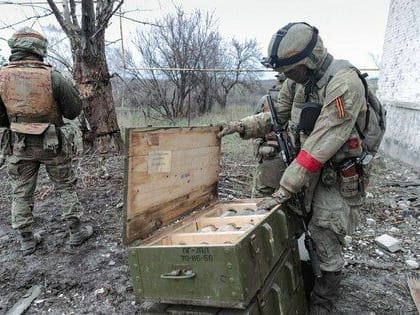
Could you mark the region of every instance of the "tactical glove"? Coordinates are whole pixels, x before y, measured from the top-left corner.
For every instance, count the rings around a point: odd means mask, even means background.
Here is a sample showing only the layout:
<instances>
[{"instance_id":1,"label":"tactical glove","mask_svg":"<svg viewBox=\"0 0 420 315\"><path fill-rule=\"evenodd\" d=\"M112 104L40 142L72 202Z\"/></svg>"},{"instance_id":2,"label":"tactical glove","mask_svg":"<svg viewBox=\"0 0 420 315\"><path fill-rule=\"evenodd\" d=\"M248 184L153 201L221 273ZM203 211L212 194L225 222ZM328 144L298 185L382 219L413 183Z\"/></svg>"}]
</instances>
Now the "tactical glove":
<instances>
[{"instance_id":1,"label":"tactical glove","mask_svg":"<svg viewBox=\"0 0 420 315\"><path fill-rule=\"evenodd\" d=\"M220 131L217 136L220 138L221 138L226 135L232 134L236 132L241 133L243 132L243 127L241 122L239 121L233 121L235 122L224 123L220 123L218 124Z\"/></svg>"},{"instance_id":2,"label":"tactical glove","mask_svg":"<svg viewBox=\"0 0 420 315\"><path fill-rule=\"evenodd\" d=\"M261 201L257 202L257 206L258 210L269 210L273 207L279 204L283 204L285 202L289 199L290 199L292 194L288 190L281 186L280 187L271 197L269 197L263 198Z\"/></svg>"}]
</instances>

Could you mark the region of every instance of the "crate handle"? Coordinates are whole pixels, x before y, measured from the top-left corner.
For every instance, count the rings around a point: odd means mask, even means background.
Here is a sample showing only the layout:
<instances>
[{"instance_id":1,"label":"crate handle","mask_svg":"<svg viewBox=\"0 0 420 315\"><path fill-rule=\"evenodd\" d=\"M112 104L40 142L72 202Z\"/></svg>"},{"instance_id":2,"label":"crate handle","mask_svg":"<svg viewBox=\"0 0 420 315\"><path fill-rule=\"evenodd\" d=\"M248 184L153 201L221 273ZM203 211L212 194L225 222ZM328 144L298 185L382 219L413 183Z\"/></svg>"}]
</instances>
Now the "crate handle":
<instances>
[{"instance_id":1,"label":"crate handle","mask_svg":"<svg viewBox=\"0 0 420 315\"><path fill-rule=\"evenodd\" d=\"M160 278L161 277L163 279L171 279L175 280L188 279L194 278L196 275L196 273L191 270L186 270L176 269L178 270L174 270L168 273L161 274Z\"/></svg>"},{"instance_id":2,"label":"crate handle","mask_svg":"<svg viewBox=\"0 0 420 315\"><path fill-rule=\"evenodd\" d=\"M264 229L268 232L269 239L269 243L271 251L271 259L274 259L275 257L276 252L275 247L275 243L273 230L271 226L267 223L265 223L262 225Z\"/></svg>"},{"instance_id":3,"label":"crate handle","mask_svg":"<svg viewBox=\"0 0 420 315\"><path fill-rule=\"evenodd\" d=\"M274 295L277 302L278 303L276 303L279 308L280 314L286 314L284 307L284 299L282 294L281 289L278 285L279 284L274 283L271 288L272 292L273 290L275 294Z\"/></svg>"},{"instance_id":4,"label":"crate handle","mask_svg":"<svg viewBox=\"0 0 420 315\"><path fill-rule=\"evenodd\" d=\"M290 277L292 284L293 290L295 290L297 286L296 280L295 277L296 277L293 266L290 262L286 262L285 265L286 268L288 269Z\"/></svg>"}]
</instances>

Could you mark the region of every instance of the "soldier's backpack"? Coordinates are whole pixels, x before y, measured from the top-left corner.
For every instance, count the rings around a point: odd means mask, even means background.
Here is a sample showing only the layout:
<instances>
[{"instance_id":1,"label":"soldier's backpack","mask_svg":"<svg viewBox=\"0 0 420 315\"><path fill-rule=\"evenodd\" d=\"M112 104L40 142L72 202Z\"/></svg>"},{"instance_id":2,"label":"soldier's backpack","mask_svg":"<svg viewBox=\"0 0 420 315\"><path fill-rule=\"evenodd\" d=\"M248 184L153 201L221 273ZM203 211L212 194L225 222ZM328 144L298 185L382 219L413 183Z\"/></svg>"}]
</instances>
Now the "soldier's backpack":
<instances>
[{"instance_id":1,"label":"soldier's backpack","mask_svg":"<svg viewBox=\"0 0 420 315\"><path fill-rule=\"evenodd\" d=\"M362 81L365 88L365 95L367 102L366 122L363 131L360 127L356 122L356 128L360 136L363 141L362 146L365 151L369 154L374 156L378 151L386 129L386 111L381 103L374 93L369 89L367 82L365 78L368 75L362 74L358 71L357 72L359 76Z\"/></svg>"}]
</instances>

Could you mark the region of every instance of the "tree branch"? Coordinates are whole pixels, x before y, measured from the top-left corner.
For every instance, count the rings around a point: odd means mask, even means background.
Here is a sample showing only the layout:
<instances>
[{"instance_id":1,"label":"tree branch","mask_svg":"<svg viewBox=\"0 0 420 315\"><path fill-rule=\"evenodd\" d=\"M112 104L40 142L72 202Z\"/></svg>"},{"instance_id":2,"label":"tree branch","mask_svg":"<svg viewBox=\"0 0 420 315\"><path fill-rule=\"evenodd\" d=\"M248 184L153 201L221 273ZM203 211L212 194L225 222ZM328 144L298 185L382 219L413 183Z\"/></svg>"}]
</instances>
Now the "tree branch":
<instances>
[{"instance_id":1,"label":"tree branch","mask_svg":"<svg viewBox=\"0 0 420 315\"><path fill-rule=\"evenodd\" d=\"M49 10L48 8L41 6L41 4L45 4L45 2L22 2L4 1L0 1L0 5L17 5L25 7L26 7L36 8L50 11ZM37 5L38 4L40 5Z\"/></svg>"},{"instance_id":2,"label":"tree branch","mask_svg":"<svg viewBox=\"0 0 420 315\"><path fill-rule=\"evenodd\" d=\"M37 15L26 18L23 20L21 20L12 24L5 24L5 26L1 27L0 26L0 30L11 28L15 28L13 27L16 26L20 24L26 23L30 20L36 20L49 16L53 14L54 13L50 12L43 15Z\"/></svg>"},{"instance_id":3,"label":"tree branch","mask_svg":"<svg viewBox=\"0 0 420 315\"><path fill-rule=\"evenodd\" d=\"M60 57L60 54L56 51L53 49L49 49L50 51L54 53L55 54L49 54L48 57L60 63L66 68L69 73L71 73L73 72L73 68L71 64L64 59L65 58Z\"/></svg>"},{"instance_id":4,"label":"tree branch","mask_svg":"<svg viewBox=\"0 0 420 315\"><path fill-rule=\"evenodd\" d=\"M126 16L124 15L124 11L123 13L115 13L115 16L117 16L130 21L141 24L146 25L154 26L159 27L163 27L163 26L153 23L140 21Z\"/></svg>"},{"instance_id":5,"label":"tree branch","mask_svg":"<svg viewBox=\"0 0 420 315\"><path fill-rule=\"evenodd\" d=\"M72 18L72 22L75 27L80 31L80 27L76 14L76 4L74 0L70 0L70 13Z\"/></svg>"},{"instance_id":6,"label":"tree branch","mask_svg":"<svg viewBox=\"0 0 420 315\"><path fill-rule=\"evenodd\" d=\"M71 22L70 16L70 12L68 0L63 0L63 13L64 21L68 24L72 23Z\"/></svg>"},{"instance_id":7,"label":"tree branch","mask_svg":"<svg viewBox=\"0 0 420 315\"><path fill-rule=\"evenodd\" d=\"M116 7L112 10L113 6L116 1L115 0L111 0L102 10L97 10L97 15L98 13L97 20L97 29L95 33L93 34L91 38L93 39L101 32L106 28L111 17L116 13L123 3L124 0L120 0Z\"/></svg>"},{"instance_id":8,"label":"tree branch","mask_svg":"<svg viewBox=\"0 0 420 315\"><path fill-rule=\"evenodd\" d=\"M47 1L57 20L66 34L67 34L70 38L73 33L71 27L71 25L68 25L64 19L60 11L57 7L53 0L47 0Z\"/></svg>"},{"instance_id":9,"label":"tree branch","mask_svg":"<svg viewBox=\"0 0 420 315\"><path fill-rule=\"evenodd\" d=\"M95 16L94 5L92 0L82 0L82 31L86 39L90 38L92 33L95 29Z\"/></svg>"}]
</instances>

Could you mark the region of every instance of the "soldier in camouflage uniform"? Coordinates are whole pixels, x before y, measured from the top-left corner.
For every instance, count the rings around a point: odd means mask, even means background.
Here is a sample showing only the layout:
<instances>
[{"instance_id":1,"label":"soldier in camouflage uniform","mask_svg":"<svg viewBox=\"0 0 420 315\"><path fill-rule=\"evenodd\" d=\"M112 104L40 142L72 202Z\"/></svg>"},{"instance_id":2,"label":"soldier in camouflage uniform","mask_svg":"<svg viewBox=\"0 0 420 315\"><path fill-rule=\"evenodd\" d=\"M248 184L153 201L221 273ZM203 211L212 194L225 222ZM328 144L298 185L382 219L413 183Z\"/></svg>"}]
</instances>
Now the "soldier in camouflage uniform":
<instances>
[{"instance_id":1,"label":"soldier in camouflage uniform","mask_svg":"<svg viewBox=\"0 0 420 315\"><path fill-rule=\"evenodd\" d=\"M64 77L58 72L42 61L47 53L47 41L44 36L30 28L26 27L14 33L8 42L11 49L10 62L0 70L0 142L2 155L8 155L8 169L13 191L13 197L11 210L12 218L12 227L18 231L21 246L21 250L24 255L28 255L34 252L41 239L39 234L32 231L33 219L34 195L39 167L44 164L48 175L54 183L56 194L62 199L63 215L68 225L70 236L67 244L78 246L93 234L92 226L82 226L79 219L81 212L79 200L76 191L76 178L72 168L73 142L73 133L71 127L64 124L63 118L74 119L80 114L82 104L77 89Z\"/></svg>"},{"instance_id":2,"label":"soldier in camouflage uniform","mask_svg":"<svg viewBox=\"0 0 420 315\"><path fill-rule=\"evenodd\" d=\"M278 189L281 176L285 168L285 166L279 155L278 145L274 133L270 132L262 138L254 139L254 151L258 163L254 175L252 194L252 198L258 198L270 196ZM255 113L257 114L270 111L267 100L267 96L263 96L259 101ZM271 91L278 92L286 78L283 74L278 74L276 77L278 81L278 85L273 87Z\"/></svg>"},{"instance_id":3,"label":"soldier in camouflage uniform","mask_svg":"<svg viewBox=\"0 0 420 315\"><path fill-rule=\"evenodd\" d=\"M358 130L364 130L367 110L364 86L355 68L347 61L334 59L324 47L317 29L305 23L290 23L273 35L268 49L269 57L266 61L266 65L285 75L297 83L295 92L293 97L289 84L285 84L275 105L281 125L288 122L288 128L297 156L284 173L280 182L280 187L271 197L262 199L257 205L261 208L267 208L289 201L292 193L296 193L303 189L305 194L306 211L311 213L309 229L315 242L316 250L323 276L316 279L311 296L311 314L323 314L334 313L334 304L341 277L341 271L345 263L342 253L345 235L353 232L358 221L359 211L364 199L363 193L364 179L357 162L362 153L362 137ZM267 112L224 125L221 135L237 132L245 139L262 136L272 129L271 118ZM314 116L314 109L318 109L318 114ZM292 96L293 102L289 103Z\"/></svg>"}]
</instances>

